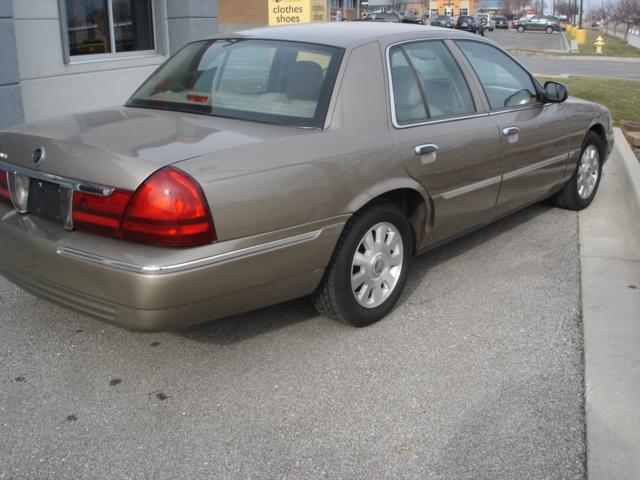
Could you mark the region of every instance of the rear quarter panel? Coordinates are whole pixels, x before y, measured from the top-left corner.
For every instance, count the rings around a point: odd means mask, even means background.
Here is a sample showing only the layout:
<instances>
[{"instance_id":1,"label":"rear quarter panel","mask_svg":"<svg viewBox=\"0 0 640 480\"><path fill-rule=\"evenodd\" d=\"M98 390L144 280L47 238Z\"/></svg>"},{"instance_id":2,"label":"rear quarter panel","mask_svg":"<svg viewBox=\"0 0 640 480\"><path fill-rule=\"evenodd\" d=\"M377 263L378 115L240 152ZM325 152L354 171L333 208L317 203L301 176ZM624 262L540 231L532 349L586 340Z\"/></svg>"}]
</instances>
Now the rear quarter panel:
<instances>
[{"instance_id":1,"label":"rear quarter panel","mask_svg":"<svg viewBox=\"0 0 640 480\"><path fill-rule=\"evenodd\" d=\"M346 52L344 74L338 78L331 109L328 114L328 127L323 130L311 130L302 135L280 137L276 135L262 142L182 162L177 165L200 182L209 202L219 240L227 240L274 230L353 212L377 195L396 188L406 187L420 189L420 185L408 175L398 157L395 145L389 131L382 60L378 43L374 42Z\"/></svg>"}]
</instances>

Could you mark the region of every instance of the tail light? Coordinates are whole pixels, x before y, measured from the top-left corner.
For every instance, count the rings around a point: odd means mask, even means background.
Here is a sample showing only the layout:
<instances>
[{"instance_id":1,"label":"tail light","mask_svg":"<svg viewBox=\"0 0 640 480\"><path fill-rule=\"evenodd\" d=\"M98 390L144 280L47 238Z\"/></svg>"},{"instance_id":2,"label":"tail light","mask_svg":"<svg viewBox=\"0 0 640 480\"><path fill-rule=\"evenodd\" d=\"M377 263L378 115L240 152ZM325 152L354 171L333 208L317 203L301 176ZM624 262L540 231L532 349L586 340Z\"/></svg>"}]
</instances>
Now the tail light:
<instances>
[{"instance_id":1,"label":"tail light","mask_svg":"<svg viewBox=\"0 0 640 480\"><path fill-rule=\"evenodd\" d=\"M118 236L122 218L133 193L129 191L116 189L110 196L102 196L94 194L76 191L73 195L73 224L76 229L114 237Z\"/></svg>"},{"instance_id":2,"label":"tail light","mask_svg":"<svg viewBox=\"0 0 640 480\"><path fill-rule=\"evenodd\" d=\"M178 247L202 245L212 242L216 239L211 215L203 193L197 182L184 172L171 167L166 167L154 173L134 192L116 189L111 195L106 197L84 192L73 192L73 224L76 229L153 245Z\"/></svg>"},{"instance_id":3,"label":"tail light","mask_svg":"<svg viewBox=\"0 0 640 480\"><path fill-rule=\"evenodd\" d=\"M8 173L4 170L0 169L0 202L4 203L8 205L12 206L12 202L10 192L8 186Z\"/></svg>"},{"instance_id":4,"label":"tail light","mask_svg":"<svg viewBox=\"0 0 640 480\"><path fill-rule=\"evenodd\" d=\"M130 201L121 224L120 237L132 241L167 246L193 246L205 244L215 241L213 222L203 193L199 185L185 173L170 166L158 171L149 177L136 191Z\"/></svg>"}]
</instances>

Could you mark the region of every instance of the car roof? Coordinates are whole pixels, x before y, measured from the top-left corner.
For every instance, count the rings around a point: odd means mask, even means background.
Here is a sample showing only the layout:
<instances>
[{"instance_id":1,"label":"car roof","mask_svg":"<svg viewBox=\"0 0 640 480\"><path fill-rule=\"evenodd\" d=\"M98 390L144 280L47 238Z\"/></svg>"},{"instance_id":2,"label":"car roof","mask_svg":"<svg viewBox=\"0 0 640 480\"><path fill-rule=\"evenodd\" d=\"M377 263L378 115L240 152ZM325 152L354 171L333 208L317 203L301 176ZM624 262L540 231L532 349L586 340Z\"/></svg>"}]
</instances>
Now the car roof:
<instances>
[{"instance_id":1,"label":"car roof","mask_svg":"<svg viewBox=\"0 0 640 480\"><path fill-rule=\"evenodd\" d=\"M354 22L338 22L305 24L276 27L268 27L252 29L230 34L217 35L212 38L250 38L276 40L283 40L321 44L346 48L350 48L377 40L394 41L400 41L418 38L469 38L469 33L448 30L437 27L431 27L413 24L366 22L358 21Z\"/></svg>"}]
</instances>

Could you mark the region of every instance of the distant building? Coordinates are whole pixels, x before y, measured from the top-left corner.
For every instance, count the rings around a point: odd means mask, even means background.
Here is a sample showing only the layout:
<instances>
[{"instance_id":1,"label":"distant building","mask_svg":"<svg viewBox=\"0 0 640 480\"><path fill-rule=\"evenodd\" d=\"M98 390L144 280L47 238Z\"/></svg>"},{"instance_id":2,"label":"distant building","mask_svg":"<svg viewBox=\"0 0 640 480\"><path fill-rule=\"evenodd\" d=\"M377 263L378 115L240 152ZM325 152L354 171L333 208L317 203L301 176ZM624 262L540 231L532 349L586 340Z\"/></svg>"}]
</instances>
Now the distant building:
<instances>
[{"instance_id":1,"label":"distant building","mask_svg":"<svg viewBox=\"0 0 640 480\"><path fill-rule=\"evenodd\" d=\"M452 15L450 16L468 15L475 14L478 10L478 0L431 0L429 6L431 16L440 15Z\"/></svg>"}]
</instances>

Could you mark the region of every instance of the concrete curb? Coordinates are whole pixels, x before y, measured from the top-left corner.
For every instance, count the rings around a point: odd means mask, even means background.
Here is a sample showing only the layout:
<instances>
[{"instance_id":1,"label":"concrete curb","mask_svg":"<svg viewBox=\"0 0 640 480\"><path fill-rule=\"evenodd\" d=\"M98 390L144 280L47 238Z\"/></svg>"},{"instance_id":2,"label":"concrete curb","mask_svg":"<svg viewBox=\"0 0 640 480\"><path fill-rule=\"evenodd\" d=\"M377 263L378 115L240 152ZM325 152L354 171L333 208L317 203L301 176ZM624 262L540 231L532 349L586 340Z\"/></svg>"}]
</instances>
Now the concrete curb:
<instances>
[{"instance_id":1,"label":"concrete curb","mask_svg":"<svg viewBox=\"0 0 640 480\"><path fill-rule=\"evenodd\" d=\"M582 311L584 334L586 437L587 449L587 479L592 480L636 480L640 478L640 387L640 216L640 165L619 129L615 129L615 147L605 167L598 194L588 208L579 212L579 227Z\"/></svg>"},{"instance_id":2,"label":"concrete curb","mask_svg":"<svg viewBox=\"0 0 640 480\"><path fill-rule=\"evenodd\" d=\"M611 62L640 63L640 57L604 57L598 56L576 55L555 55L533 54L528 54L520 52L515 55L534 57L539 59L562 60L592 61Z\"/></svg>"},{"instance_id":3,"label":"concrete curb","mask_svg":"<svg viewBox=\"0 0 640 480\"><path fill-rule=\"evenodd\" d=\"M624 174L622 179L629 194L627 198L627 202L633 217L640 224L640 163L625 138L623 132L618 128L614 128L614 138L616 147L620 153L622 171ZM636 231L640 231L640 225L636 225Z\"/></svg>"},{"instance_id":4,"label":"concrete curb","mask_svg":"<svg viewBox=\"0 0 640 480\"><path fill-rule=\"evenodd\" d=\"M569 51L570 49L570 44L564 31L561 31L561 36L563 40L563 43L565 47L564 51Z\"/></svg>"}]
</instances>

